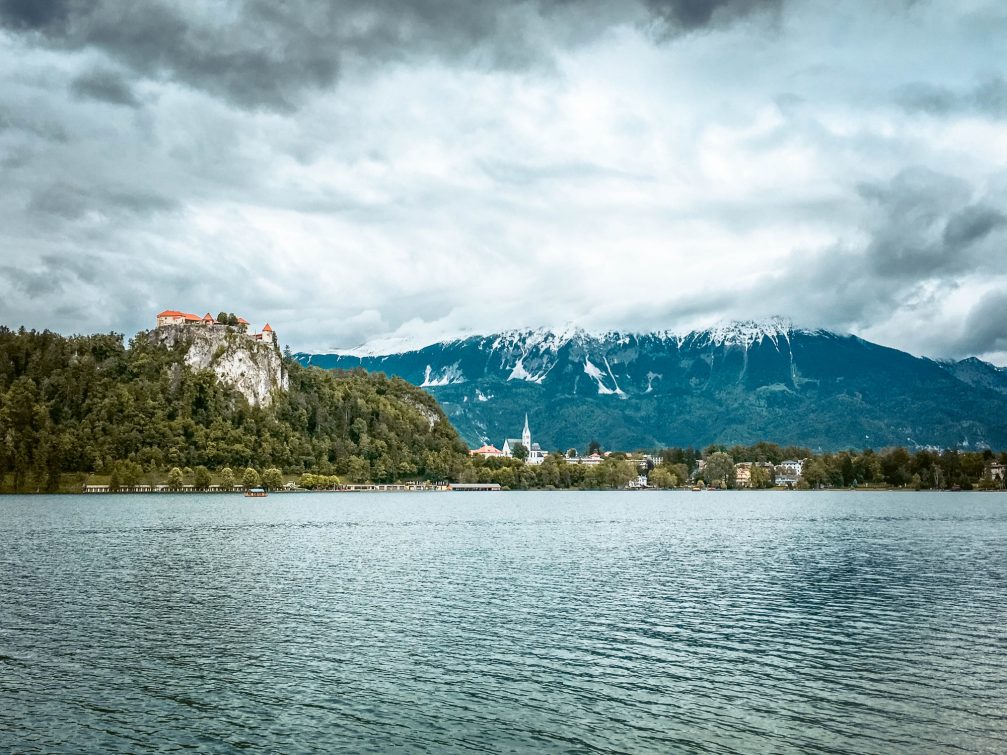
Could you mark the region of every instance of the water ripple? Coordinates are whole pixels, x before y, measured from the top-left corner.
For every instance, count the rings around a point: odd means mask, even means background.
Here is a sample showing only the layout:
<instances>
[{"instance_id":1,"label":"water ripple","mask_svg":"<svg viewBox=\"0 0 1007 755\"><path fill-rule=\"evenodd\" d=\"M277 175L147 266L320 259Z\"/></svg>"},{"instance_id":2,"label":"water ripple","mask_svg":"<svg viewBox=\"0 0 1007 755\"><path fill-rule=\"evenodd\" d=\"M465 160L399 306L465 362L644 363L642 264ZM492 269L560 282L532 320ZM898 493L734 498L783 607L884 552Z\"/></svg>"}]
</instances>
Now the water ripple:
<instances>
[{"instance_id":1,"label":"water ripple","mask_svg":"<svg viewBox=\"0 0 1007 755\"><path fill-rule=\"evenodd\" d=\"M471 495L279 495L251 502L224 496L6 497L0 508L0 750L31 752L91 751L490 752L638 753L643 752L999 752L1007 750L1007 498L997 495L859 494L549 494Z\"/></svg>"}]
</instances>

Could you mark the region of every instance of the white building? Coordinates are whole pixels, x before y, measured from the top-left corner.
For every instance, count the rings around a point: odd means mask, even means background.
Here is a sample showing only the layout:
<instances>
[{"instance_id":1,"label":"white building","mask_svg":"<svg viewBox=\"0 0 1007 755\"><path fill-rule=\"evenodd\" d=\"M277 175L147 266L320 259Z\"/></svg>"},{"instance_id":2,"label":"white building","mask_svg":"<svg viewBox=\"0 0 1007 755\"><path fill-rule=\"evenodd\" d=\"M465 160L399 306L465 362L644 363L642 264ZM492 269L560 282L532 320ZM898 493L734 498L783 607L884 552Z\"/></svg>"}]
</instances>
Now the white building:
<instances>
[{"instance_id":1,"label":"white building","mask_svg":"<svg viewBox=\"0 0 1007 755\"><path fill-rule=\"evenodd\" d=\"M605 457L597 453L594 453L587 456L570 456L566 457L566 463L577 464L587 466L596 466L600 464L604 461Z\"/></svg>"},{"instance_id":2,"label":"white building","mask_svg":"<svg viewBox=\"0 0 1007 755\"><path fill-rule=\"evenodd\" d=\"M792 486L797 484L803 471L803 462L799 460L785 460L775 467L775 485Z\"/></svg>"},{"instance_id":3,"label":"white building","mask_svg":"<svg viewBox=\"0 0 1007 755\"><path fill-rule=\"evenodd\" d=\"M1007 465L997 462L993 462L988 465L987 472L991 479L1000 481L1002 484L1005 480L1007 476Z\"/></svg>"},{"instance_id":4,"label":"white building","mask_svg":"<svg viewBox=\"0 0 1007 755\"><path fill-rule=\"evenodd\" d=\"M541 464L545 459L546 455L542 450L539 444L532 442L527 413L521 439L505 439L501 452L504 457L513 457L515 449L520 443L528 452L525 463L534 465Z\"/></svg>"}]
</instances>

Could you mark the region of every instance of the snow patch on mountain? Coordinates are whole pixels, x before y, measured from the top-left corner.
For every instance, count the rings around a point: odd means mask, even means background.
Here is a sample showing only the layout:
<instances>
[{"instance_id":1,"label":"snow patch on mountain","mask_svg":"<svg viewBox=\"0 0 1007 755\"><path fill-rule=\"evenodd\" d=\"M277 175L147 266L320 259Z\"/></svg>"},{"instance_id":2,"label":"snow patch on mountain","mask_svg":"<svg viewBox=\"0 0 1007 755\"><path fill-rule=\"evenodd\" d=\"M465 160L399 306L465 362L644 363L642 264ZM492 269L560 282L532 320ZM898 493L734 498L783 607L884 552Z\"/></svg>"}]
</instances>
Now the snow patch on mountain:
<instances>
[{"instance_id":1,"label":"snow patch on mountain","mask_svg":"<svg viewBox=\"0 0 1007 755\"><path fill-rule=\"evenodd\" d=\"M624 398L625 394L619 386L615 378L607 359L604 360L606 372L604 372L597 366L591 362L589 358L585 357L584 368L584 372L596 382L599 395L618 395ZM611 388L605 385L604 379L606 374L611 380L615 388Z\"/></svg>"},{"instance_id":2,"label":"snow patch on mountain","mask_svg":"<svg viewBox=\"0 0 1007 755\"><path fill-rule=\"evenodd\" d=\"M789 344L789 334L794 330L792 322L780 317L774 317L764 321L747 320L743 321L733 321L717 325L707 330L695 332L695 336L706 336L714 345L732 345L747 348L754 344L767 339L771 341L779 348L780 340L786 340Z\"/></svg>"},{"instance_id":3,"label":"snow patch on mountain","mask_svg":"<svg viewBox=\"0 0 1007 755\"><path fill-rule=\"evenodd\" d=\"M548 374L551 369L551 365L543 371L537 374L530 373L524 368L523 357L518 359L507 379L508 380L522 380L538 384L541 384Z\"/></svg>"},{"instance_id":4,"label":"snow patch on mountain","mask_svg":"<svg viewBox=\"0 0 1007 755\"><path fill-rule=\"evenodd\" d=\"M426 365L424 376L424 380L419 387L434 387L465 383L466 379L461 370L459 363L455 362L453 364L443 368L435 374L430 364Z\"/></svg>"},{"instance_id":5,"label":"snow patch on mountain","mask_svg":"<svg viewBox=\"0 0 1007 755\"><path fill-rule=\"evenodd\" d=\"M662 374L650 371L646 374L647 382L647 386L644 393L651 393L653 390L653 384L655 379L659 379L664 378Z\"/></svg>"},{"instance_id":6,"label":"snow patch on mountain","mask_svg":"<svg viewBox=\"0 0 1007 755\"><path fill-rule=\"evenodd\" d=\"M500 350L505 351L519 350L524 355L535 353L542 354L548 352L554 354L572 341L592 338L588 332L578 327L569 326L561 329L542 328L532 329L516 329L505 331L494 336L487 336L486 339L492 338L490 345L490 351Z\"/></svg>"}]
</instances>

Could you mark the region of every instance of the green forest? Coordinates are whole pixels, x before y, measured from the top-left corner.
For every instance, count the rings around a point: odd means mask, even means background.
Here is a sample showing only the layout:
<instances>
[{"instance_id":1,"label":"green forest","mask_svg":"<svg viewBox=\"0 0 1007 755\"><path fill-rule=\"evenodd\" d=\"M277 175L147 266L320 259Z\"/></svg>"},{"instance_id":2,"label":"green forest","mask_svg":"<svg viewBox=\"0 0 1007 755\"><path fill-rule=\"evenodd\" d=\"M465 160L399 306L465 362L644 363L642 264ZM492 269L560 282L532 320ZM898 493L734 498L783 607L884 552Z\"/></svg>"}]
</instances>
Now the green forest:
<instances>
[{"instance_id":1,"label":"green forest","mask_svg":"<svg viewBox=\"0 0 1007 755\"><path fill-rule=\"evenodd\" d=\"M289 374L289 392L278 392L269 408L253 407L235 390L219 383L210 371L192 371L184 365L185 347L165 348L154 344L141 332L127 346L122 335L110 334L65 337L56 333L0 328L0 480L7 491L53 491L65 488L67 474L83 480L88 474L134 478L141 472L166 480L173 469L239 470L277 468L289 475L307 471L358 481L389 481L408 478L444 479L467 460L467 449L432 397L402 380L359 371L329 372L284 360Z\"/></svg>"}]
</instances>

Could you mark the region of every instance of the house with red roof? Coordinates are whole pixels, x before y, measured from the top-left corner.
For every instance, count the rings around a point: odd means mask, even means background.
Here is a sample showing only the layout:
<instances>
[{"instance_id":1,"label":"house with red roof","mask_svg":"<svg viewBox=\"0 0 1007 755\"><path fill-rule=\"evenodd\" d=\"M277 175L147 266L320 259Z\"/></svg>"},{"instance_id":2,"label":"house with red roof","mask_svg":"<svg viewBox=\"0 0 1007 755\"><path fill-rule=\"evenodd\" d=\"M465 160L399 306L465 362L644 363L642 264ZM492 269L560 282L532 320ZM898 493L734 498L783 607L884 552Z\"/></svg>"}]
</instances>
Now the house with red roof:
<instances>
[{"instance_id":1,"label":"house with red roof","mask_svg":"<svg viewBox=\"0 0 1007 755\"><path fill-rule=\"evenodd\" d=\"M498 457L503 455L504 453L491 444L485 444L478 449L473 450L469 450L470 456L481 456L485 458L492 457Z\"/></svg>"}]
</instances>

